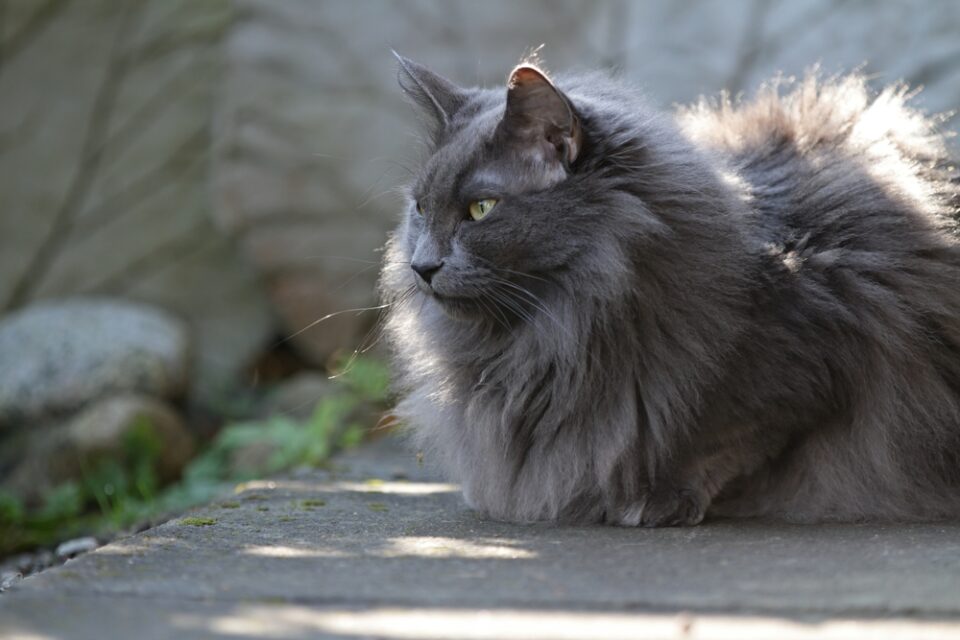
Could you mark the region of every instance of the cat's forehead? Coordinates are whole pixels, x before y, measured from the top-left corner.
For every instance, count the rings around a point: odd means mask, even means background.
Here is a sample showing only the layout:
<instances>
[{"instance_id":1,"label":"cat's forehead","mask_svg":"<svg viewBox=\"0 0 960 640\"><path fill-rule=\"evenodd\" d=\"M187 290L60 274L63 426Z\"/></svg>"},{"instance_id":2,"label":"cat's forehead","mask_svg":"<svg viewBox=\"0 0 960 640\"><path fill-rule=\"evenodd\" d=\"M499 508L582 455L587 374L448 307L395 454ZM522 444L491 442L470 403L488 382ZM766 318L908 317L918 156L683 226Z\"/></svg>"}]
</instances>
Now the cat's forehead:
<instances>
[{"instance_id":1,"label":"cat's forehead","mask_svg":"<svg viewBox=\"0 0 960 640\"><path fill-rule=\"evenodd\" d=\"M519 156L497 139L495 133L504 113L504 101L501 95L493 99L487 94L486 100L478 101L462 111L452 123L442 143L425 162L415 188L419 194L440 197L461 195L488 196L545 188L556 182L560 176L545 170L541 164Z\"/></svg>"},{"instance_id":2,"label":"cat's forehead","mask_svg":"<svg viewBox=\"0 0 960 640\"><path fill-rule=\"evenodd\" d=\"M493 153L492 145L495 130L503 111L503 104L476 105L468 113L452 122L441 143L433 152L424 164L417 183L417 190L424 192L449 189L455 185L461 184L487 162Z\"/></svg>"}]
</instances>

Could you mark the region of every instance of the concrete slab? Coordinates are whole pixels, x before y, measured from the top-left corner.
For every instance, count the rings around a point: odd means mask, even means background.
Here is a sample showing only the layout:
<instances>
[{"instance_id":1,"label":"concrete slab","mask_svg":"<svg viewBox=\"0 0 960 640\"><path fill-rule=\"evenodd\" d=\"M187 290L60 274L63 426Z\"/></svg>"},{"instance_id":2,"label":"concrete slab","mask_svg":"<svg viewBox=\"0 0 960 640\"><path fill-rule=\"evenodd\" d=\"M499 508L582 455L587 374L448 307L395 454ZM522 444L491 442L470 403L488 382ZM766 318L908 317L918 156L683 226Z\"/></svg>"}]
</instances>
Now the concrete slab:
<instances>
[{"instance_id":1,"label":"concrete slab","mask_svg":"<svg viewBox=\"0 0 960 640\"><path fill-rule=\"evenodd\" d=\"M212 504L189 515L215 522L197 527L182 517L25 580L0 598L0 637L43 638L261 638L350 637L423 638L616 637L713 638L903 637L911 639L960 637L960 524L795 526L758 522L716 521L696 528L649 530L585 527L520 526L484 521L465 508L455 487L439 480L390 439L340 458L340 469L247 483L233 500Z\"/></svg>"}]
</instances>

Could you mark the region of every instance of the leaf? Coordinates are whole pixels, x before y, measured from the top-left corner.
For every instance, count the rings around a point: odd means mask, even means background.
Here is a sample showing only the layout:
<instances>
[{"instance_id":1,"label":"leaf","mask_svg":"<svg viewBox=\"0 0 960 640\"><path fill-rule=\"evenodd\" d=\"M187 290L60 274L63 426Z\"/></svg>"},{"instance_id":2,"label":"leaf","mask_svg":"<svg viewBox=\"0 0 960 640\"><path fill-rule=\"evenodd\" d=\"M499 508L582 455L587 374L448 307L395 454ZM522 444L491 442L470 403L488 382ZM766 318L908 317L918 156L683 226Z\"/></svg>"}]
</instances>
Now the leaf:
<instances>
[{"instance_id":1,"label":"leaf","mask_svg":"<svg viewBox=\"0 0 960 640\"><path fill-rule=\"evenodd\" d=\"M56 487L45 496L43 507L37 515L40 519L54 521L74 517L82 513L86 500L82 488L77 482L69 481Z\"/></svg>"},{"instance_id":2,"label":"leaf","mask_svg":"<svg viewBox=\"0 0 960 640\"><path fill-rule=\"evenodd\" d=\"M17 496L9 492L0 490L0 525L19 525L24 520L25 514L25 509L22 500Z\"/></svg>"},{"instance_id":3,"label":"leaf","mask_svg":"<svg viewBox=\"0 0 960 640\"><path fill-rule=\"evenodd\" d=\"M384 402L388 396L390 375L387 367L380 361L369 358L355 358L352 363L343 363L345 370L336 380L341 381L364 399L371 402Z\"/></svg>"}]
</instances>

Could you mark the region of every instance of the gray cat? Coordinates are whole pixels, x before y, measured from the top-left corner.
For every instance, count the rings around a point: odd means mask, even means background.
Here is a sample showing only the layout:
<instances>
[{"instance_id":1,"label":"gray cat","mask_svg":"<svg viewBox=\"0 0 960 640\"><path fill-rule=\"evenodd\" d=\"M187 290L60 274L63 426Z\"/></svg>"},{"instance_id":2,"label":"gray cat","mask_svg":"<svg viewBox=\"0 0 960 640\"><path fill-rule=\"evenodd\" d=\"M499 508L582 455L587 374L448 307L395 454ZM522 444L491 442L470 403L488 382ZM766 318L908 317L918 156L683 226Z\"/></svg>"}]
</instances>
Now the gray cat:
<instances>
[{"instance_id":1,"label":"gray cat","mask_svg":"<svg viewBox=\"0 0 960 640\"><path fill-rule=\"evenodd\" d=\"M601 74L551 79L533 63L514 69L506 90L464 89L401 57L400 83L427 116L429 153L410 187L408 209L388 246L381 282L403 398L397 412L414 429L419 443L462 488L468 504L489 517L514 521L600 522L634 526L694 525L707 514L772 517L795 522L935 519L960 515L960 244L954 230L960 189L936 123L909 106L905 88L892 87L872 97L862 77L808 78L783 88L773 84L744 104L704 102L670 116L652 111L633 90Z\"/></svg>"}]
</instances>

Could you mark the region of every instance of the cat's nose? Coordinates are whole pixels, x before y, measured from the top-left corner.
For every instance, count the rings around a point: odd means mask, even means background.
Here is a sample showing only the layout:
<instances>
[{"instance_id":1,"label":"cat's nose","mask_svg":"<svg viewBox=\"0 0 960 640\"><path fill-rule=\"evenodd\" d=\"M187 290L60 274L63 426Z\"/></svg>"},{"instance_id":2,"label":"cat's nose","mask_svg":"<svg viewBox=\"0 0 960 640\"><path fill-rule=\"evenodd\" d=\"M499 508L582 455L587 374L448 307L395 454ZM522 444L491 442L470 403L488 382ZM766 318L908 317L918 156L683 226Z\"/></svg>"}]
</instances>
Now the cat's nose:
<instances>
[{"instance_id":1,"label":"cat's nose","mask_svg":"<svg viewBox=\"0 0 960 640\"><path fill-rule=\"evenodd\" d=\"M432 262L415 262L411 263L411 267L428 285L437 271L443 266L444 262L443 260Z\"/></svg>"}]
</instances>

